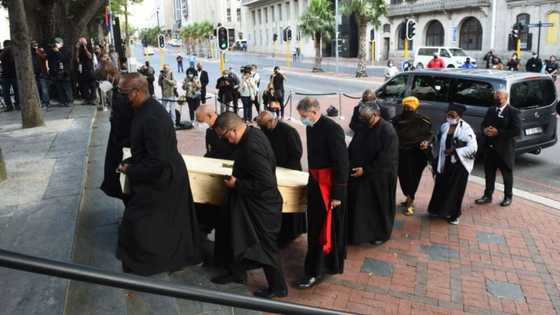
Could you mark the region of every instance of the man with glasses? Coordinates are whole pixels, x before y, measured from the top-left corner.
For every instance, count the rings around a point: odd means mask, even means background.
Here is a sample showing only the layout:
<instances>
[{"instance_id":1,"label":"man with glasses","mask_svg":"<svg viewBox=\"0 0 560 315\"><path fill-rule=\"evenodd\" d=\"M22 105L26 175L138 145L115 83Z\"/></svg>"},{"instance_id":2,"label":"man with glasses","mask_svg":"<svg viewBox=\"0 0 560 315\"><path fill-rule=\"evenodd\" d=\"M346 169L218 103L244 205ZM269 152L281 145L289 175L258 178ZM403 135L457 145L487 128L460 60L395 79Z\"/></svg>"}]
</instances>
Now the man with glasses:
<instances>
[{"instance_id":1,"label":"man with glasses","mask_svg":"<svg viewBox=\"0 0 560 315\"><path fill-rule=\"evenodd\" d=\"M130 141L132 157L120 164L118 170L128 177L130 184L130 193L119 231L119 239L117 257L122 261L123 271L147 276L164 272L173 272L181 269L185 266L201 263L200 246L200 235L186 165L177 148L177 142L174 128L165 109L149 95L148 81L140 73L124 74L119 83L119 91L126 95L135 112L131 127Z\"/></svg>"}]
</instances>

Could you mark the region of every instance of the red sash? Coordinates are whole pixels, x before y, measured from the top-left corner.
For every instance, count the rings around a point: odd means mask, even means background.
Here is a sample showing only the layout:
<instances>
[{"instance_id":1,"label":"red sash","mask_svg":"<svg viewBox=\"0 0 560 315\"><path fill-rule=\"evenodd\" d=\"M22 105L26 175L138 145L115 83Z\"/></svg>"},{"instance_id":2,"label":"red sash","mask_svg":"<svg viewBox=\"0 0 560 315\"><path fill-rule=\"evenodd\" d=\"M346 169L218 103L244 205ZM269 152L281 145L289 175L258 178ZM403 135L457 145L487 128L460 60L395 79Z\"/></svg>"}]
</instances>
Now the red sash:
<instances>
[{"instance_id":1,"label":"red sash","mask_svg":"<svg viewBox=\"0 0 560 315\"><path fill-rule=\"evenodd\" d=\"M331 233L332 229L332 221L331 200L330 193L331 195L332 179L332 168L323 168L321 169L310 169L309 171L312 177L317 181L321 194L322 198L326 211L326 218L323 227L322 234L322 238L323 248L322 248L324 255L329 254L332 248L332 237Z\"/></svg>"}]
</instances>

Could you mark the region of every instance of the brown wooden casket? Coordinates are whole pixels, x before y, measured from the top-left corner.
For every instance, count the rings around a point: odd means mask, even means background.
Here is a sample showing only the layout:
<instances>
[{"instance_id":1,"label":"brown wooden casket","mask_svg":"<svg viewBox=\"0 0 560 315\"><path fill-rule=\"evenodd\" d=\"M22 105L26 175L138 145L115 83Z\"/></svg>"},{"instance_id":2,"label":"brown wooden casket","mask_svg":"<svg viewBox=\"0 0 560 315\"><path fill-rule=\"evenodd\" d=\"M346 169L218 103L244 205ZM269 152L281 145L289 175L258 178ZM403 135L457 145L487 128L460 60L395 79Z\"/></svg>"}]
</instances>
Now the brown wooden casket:
<instances>
[{"instance_id":1,"label":"brown wooden casket","mask_svg":"<svg viewBox=\"0 0 560 315\"><path fill-rule=\"evenodd\" d=\"M227 192L227 188L224 184L224 177L232 174L233 161L229 160L214 159L189 155L183 155L189 174L189 179L194 201L197 203L220 205L224 203ZM308 173L284 168L277 168L276 172L277 180L280 192L283 198L283 213L290 213L305 212L307 205L307 189ZM121 175L121 183L123 186L123 192L127 190L126 179ZM124 153L125 157L131 156L129 151Z\"/></svg>"}]
</instances>

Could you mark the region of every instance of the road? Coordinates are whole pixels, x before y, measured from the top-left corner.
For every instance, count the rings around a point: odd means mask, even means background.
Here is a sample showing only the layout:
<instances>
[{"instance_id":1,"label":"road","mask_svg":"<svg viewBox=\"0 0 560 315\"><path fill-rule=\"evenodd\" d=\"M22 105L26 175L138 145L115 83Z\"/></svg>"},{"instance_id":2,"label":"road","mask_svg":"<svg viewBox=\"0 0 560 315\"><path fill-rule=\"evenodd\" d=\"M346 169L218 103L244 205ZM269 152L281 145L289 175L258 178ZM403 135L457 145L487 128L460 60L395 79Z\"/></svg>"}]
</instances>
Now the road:
<instances>
[{"instance_id":1,"label":"road","mask_svg":"<svg viewBox=\"0 0 560 315\"><path fill-rule=\"evenodd\" d=\"M540 155L526 154L517 158L514 173L514 187L560 201L560 144L544 150ZM306 73L295 73L289 72L286 89L299 93L308 93L312 94L319 93L344 92L353 95L359 95L367 88L376 88L378 83L355 80L321 76L312 76ZM273 59L266 57L258 57L254 56L246 57L239 54L235 54L228 57L226 66L231 67L238 72L240 67L247 64L257 64L262 78L267 78L271 73L272 68L275 64ZM208 71L212 83L218 78L219 67L216 62L204 62L204 67ZM164 62L176 68L175 59L178 49L169 49L164 58ZM155 68L159 70L160 57L157 53L147 58ZM142 47L134 46L134 54L139 62L143 64ZM484 177L482 165L477 165L474 171L474 175ZM345 73L352 73L351 67L341 67ZM185 74L176 74L178 79L182 80ZM352 106L353 102L345 102L344 106ZM374 73L381 78L383 73ZM501 199L501 196L496 195L495 199ZM303 65L307 69L311 65ZM380 72L375 69L371 72ZM283 62L279 65L282 69ZM560 122L557 127L560 129Z\"/></svg>"}]
</instances>

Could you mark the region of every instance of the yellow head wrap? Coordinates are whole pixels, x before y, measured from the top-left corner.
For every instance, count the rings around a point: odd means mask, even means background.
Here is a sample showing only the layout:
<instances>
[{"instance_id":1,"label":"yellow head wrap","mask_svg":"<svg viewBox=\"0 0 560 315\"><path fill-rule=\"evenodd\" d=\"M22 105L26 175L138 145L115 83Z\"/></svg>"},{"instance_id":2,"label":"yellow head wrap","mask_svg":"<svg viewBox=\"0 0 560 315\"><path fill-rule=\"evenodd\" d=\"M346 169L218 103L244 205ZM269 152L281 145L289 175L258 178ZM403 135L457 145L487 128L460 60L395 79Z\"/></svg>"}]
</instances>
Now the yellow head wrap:
<instances>
[{"instance_id":1,"label":"yellow head wrap","mask_svg":"<svg viewBox=\"0 0 560 315\"><path fill-rule=\"evenodd\" d=\"M420 106L420 102L417 98L413 96L408 96L410 97L405 97L402 101L402 105L406 107L408 107L414 110L415 110Z\"/></svg>"}]
</instances>

